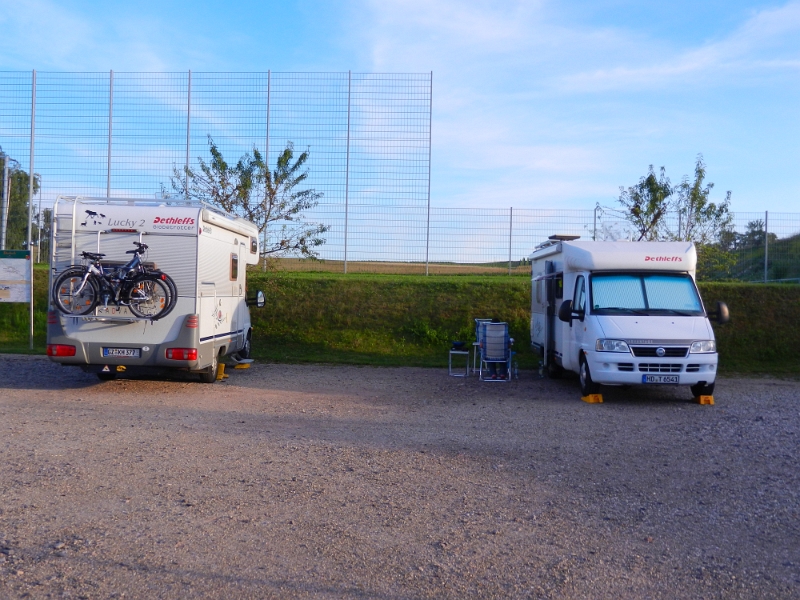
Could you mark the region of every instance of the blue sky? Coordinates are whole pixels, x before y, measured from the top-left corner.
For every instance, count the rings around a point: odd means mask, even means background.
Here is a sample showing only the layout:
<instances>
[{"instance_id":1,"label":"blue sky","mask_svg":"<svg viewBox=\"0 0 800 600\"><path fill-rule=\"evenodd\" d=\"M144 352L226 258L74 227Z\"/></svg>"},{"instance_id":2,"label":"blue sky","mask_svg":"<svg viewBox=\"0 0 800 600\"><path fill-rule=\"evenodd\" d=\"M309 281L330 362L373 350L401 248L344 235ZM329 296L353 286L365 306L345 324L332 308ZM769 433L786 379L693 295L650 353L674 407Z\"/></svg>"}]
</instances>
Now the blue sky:
<instances>
[{"instance_id":1,"label":"blue sky","mask_svg":"<svg viewBox=\"0 0 800 600\"><path fill-rule=\"evenodd\" d=\"M596 203L614 207L621 185L633 185L651 164L665 167L673 183L692 173L696 154L703 153L718 200L730 189L735 212L800 212L800 2L676 1L664 3L619 0L498 2L399 0L244 2L110 2L24 0L0 5L0 70L83 71L301 71L434 72L432 204L444 207L592 208Z\"/></svg>"}]
</instances>

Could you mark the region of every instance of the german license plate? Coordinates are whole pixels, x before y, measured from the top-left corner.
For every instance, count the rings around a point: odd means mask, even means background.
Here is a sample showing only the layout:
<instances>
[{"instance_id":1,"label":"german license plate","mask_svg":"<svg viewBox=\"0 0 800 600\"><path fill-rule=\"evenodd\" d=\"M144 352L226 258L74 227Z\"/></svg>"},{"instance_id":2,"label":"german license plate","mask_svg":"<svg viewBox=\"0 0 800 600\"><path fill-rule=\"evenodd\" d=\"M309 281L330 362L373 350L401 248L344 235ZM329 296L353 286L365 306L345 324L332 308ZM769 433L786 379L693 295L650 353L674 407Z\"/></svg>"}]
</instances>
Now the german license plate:
<instances>
[{"instance_id":1,"label":"german license plate","mask_svg":"<svg viewBox=\"0 0 800 600\"><path fill-rule=\"evenodd\" d=\"M119 348L103 347L103 357L114 357L137 358L141 357L141 350L138 348Z\"/></svg>"},{"instance_id":2,"label":"german license plate","mask_svg":"<svg viewBox=\"0 0 800 600\"><path fill-rule=\"evenodd\" d=\"M642 375L642 383L647 384L679 384L679 375Z\"/></svg>"}]
</instances>

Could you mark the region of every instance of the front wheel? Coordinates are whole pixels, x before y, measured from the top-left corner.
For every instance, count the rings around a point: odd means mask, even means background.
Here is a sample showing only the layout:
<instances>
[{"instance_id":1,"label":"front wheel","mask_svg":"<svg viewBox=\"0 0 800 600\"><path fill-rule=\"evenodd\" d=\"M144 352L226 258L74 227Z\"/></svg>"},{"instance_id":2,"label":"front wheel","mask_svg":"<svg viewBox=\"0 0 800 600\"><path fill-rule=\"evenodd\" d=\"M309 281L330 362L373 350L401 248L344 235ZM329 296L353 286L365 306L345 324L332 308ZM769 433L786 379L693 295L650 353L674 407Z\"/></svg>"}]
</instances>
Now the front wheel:
<instances>
[{"instance_id":1,"label":"front wheel","mask_svg":"<svg viewBox=\"0 0 800 600\"><path fill-rule=\"evenodd\" d=\"M89 274L84 284L85 271L77 269L69 269L61 274L56 280L53 286L52 293L53 302L57 309L68 316L76 316L88 314L94 309L97 303L99 294L98 287L93 275Z\"/></svg>"},{"instance_id":2,"label":"front wheel","mask_svg":"<svg viewBox=\"0 0 800 600\"><path fill-rule=\"evenodd\" d=\"M129 308L134 315L140 318L147 318L153 320L159 319L164 316L170 307L171 296L170 289L162 280L153 278L138 279L133 282L130 294L130 303Z\"/></svg>"},{"instance_id":3,"label":"front wheel","mask_svg":"<svg viewBox=\"0 0 800 600\"><path fill-rule=\"evenodd\" d=\"M599 385L592 380L590 370L585 355L581 353L580 360L580 369L579 371L581 390L583 396L587 396L599 393Z\"/></svg>"},{"instance_id":4,"label":"front wheel","mask_svg":"<svg viewBox=\"0 0 800 600\"><path fill-rule=\"evenodd\" d=\"M251 355L251 330L248 330L243 347L237 351L240 358L245 359L249 359Z\"/></svg>"},{"instance_id":5,"label":"front wheel","mask_svg":"<svg viewBox=\"0 0 800 600\"><path fill-rule=\"evenodd\" d=\"M691 386L691 392L695 398L700 396L713 395L714 390L715 386L715 381L707 385L704 381L699 383Z\"/></svg>"}]
</instances>

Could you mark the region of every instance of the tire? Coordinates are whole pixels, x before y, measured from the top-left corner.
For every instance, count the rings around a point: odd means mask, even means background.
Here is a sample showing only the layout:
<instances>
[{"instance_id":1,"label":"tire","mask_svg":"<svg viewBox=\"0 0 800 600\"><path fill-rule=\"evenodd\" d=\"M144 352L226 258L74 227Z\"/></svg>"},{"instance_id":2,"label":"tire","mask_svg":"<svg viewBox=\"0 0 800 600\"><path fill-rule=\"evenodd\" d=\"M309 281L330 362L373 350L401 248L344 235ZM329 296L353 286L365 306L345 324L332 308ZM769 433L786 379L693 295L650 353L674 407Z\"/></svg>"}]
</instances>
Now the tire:
<instances>
[{"instance_id":1,"label":"tire","mask_svg":"<svg viewBox=\"0 0 800 600\"><path fill-rule=\"evenodd\" d=\"M599 385L592 380L589 366L584 354L580 354L580 369L579 371L581 390L583 396L587 396L599 393Z\"/></svg>"},{"instance_id":2,"label":"tire","mask_svg":"<svg viewBox=\"0 0 800 600\"><path fill-rule=\"evenodd\" d=\"M245 341L244 346L238 350L238 354L240 358L245 359L249 359L251 355L251 334L252 330L248 330Z\"/></svg>"},{"instance_id":3,"label":"tire","mask_svg":"<svg viewBox=\"0 0 800 600\"><path fill-rule=\"evenodd\" d=\"M117 375L115 372L99 372L95 375L102 381L110 381L116 379Z\"/></svg>"},{"instance_id":4,"label":"tire","mask_svg":"<svg viewBox=\"0 0 800 600\"><path fill-rule=\"evenodd\" d=\"M81 284L86 271L75 269L69 269L60 274L54 283L51 294L54 304L59 311L68 316L75 316L88 314L96 307L99 296L99 289L94 276L90 274L80 294L74 293Z\"/></svg>"},{"instance_id":5,"label":"tire","mask_svg":"<svg viewBox=\"0 0 800 600\"><path fill-rule=\"evenodd\" d=\"M136 317L154 320L162 318L166 313L170 303L171 294L167 284L159 278L149 277L144 278L138 278L132 283L132 287L130 291L130 302L129 306L130 310Z\"/></svg>"},{"instance_id":6,"label":"tire","mask_svg":"<svg viewBox=\"0 0 800 600\"><path fill-rule=\"evenodd\" d=\"M553 379L561 379L563 375L563 367L555 363L554 359L550 359L546 367L546 371L548 378Z\"/></svg>"},{"instance_id":7,"label":"tire","mask_svg":"<svg viewBox=\"0 0 800 600\"><path fill-rule=\"evenodd\" d=\"M712 395L715 387L715 382L710 384L706 384L705 382L701 382L690 387L691 391L694 397L697 397L705 395Z\"/></svg>"},{"instance_id":8,"label":"tire","mask_svg":"<svg viewBox=\"0 0 800 600\"><path fill-rule=\"evenodd\" d=\"M213 356L212 363L208 368L200 373L200 381L204 383L214 383L217 377L218 361L218 357L215 353Z\"/></svg>"},{"instance_id":9,"label":"tire","mask_svg":"<svg viewBox=\"0 0 800 600\"><path fill-rule=\"evenodd\" d=\"M169 289L170 295L169 302L165 310L160 314L159 318L162 318L168 315L174 308L177 303L178 294L176 285L170 276L160 271L155 271L147 274L162 280L166 284Z\"/></svg>"}]
</instances>

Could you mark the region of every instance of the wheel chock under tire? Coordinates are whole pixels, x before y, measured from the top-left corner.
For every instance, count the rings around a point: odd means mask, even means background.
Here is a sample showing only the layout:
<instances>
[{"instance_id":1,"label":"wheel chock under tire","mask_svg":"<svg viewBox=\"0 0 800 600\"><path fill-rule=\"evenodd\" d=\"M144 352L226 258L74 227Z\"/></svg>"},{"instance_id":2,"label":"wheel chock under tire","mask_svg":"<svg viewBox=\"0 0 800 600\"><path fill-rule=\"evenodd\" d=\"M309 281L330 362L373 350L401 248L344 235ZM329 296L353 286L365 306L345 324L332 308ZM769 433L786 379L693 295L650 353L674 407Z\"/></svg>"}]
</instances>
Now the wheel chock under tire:
<instances>
[{"instance_id":1,"label":"wheel chock under tire","mask_svg":"<svg viewBox=\"0 0 800 600\"><path fill-rule=\"evenodd\" d=\"M216 379L217 381L225 379L229 377L229 375L225 374L225 364L223 363L219 363L217 368L217 372Z\"/></svg>"},{"instance_id":2,"label":"wheel chock under tire","mask_svg":"<svg viewBox=\"0 0 800 600\"><path fill-rule=\"evenodd\" d=\"M712 395L703 395L695 397L696 402L701 405L714 405L714 400Z\"/></svg>"},{"instance_id":3,"label":"wheel chock under tire","mask_svg":"<svg viewBox=\"0 0 800 600\"><path fill-rule=\"evenodd\" d=\"M581 400L587 403L603 403L603 399L602 394L589 394L589 395L581 397Z\"/></svg>"}]
</instances>

